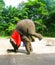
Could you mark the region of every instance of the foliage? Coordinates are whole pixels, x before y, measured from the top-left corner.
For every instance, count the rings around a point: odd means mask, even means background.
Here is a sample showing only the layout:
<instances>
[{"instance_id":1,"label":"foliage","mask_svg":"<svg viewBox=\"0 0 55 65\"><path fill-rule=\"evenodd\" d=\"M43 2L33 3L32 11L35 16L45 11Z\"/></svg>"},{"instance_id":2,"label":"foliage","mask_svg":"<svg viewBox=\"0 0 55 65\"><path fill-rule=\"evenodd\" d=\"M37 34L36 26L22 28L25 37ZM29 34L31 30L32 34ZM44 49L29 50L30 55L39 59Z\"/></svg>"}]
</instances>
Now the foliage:
<instances>
[{"instance_id":1,"label":"foliage","mask_svg":"<svg viewBox=\"0 0 55 65\"><path fill-rule=\"evenodd\" d=\"M4 7L1 13L0 20L0 27L1 33L0 31L1 35L9 35L11 34L13 29L14 29L16 24L20 19L18 17L18 9L14 7L10 7L12 6L5 8ZM3 31L3 34L2 33Z\"/></svg>"},{"instance_id":2,"label":"foliage","mask_svg":"<svg viewBox=\"0 0 55 65\"><path fill-rule=\"evenodd\" d=\"M39 23L36 27L36 31L42 34L44 33L44 29L46 32L46 27L43 23L43 21L42 21L44 17L48 15L48 12L46 8L45 9L45 4L44 4L40 2L37 1L39 0L30 0L26 3L23 3L26 5L22 8L22 12L23 10L27 12L27 15L29 19L31 19L37 23Z\"/></svg>"},{"instance_id":3,"label":"foliage","mask_svg":"<svg viewBox=\"0 0 55 65\"><path fill-rule=\"evenodd\" d=\"M51 11L55 10L55 0L38 0L38 1L46 4L46 9L47 7L48 12Z\"/></svg>"},{"instance_id":4,"label":"foliage","mask_svg":"<svg viewBox=\"0 0 55 65\"><path fill-rule=\"evenodd\" d=\"M2 7L0 7L0 36L4 36L9 35L7 36L11 35L12 31L15 29L16 25L17 22L22 19L32 19L34 22L36 26L36 32L38 32L45 36L50 36L55 37L55 2L51 0L28 0L28 2L21 2L17 7L17 8L10 6L5 8L4 5L5 5L3 1L4 0L1 0L0 3L2 2L4 4L0 4Z\"/></svg>"},{"instance_id":5,"label":"foliage","mask_svg":"<svg viewBox=\"0 0 55 65\"><path fill-rule=\"evenodd\" d=\"M3 9L5 4L3 0L0 0L0 10L2 10Z\"/></svg>"},{"instance_id":6,"label":"foliage","mask_svg":"<svg viewBox=\"0 0 55 65\"><path fill-rule=\"evenodd\" d=\"M51 11L47 18L45 18L45 20L43 22L47 27L48 36L52 36L55 37L55 11L52 11L52 12ZM45 22L44 22L45 21Z\"/></svg>"},{"instance_id":7,"label":"foliage","mask_svg":"<svg viewBox=\"0 0 55 65\"><path fill-rule=\"evenodd\" d=\"M26 9L26 12L28 12L28 16L29 18L34 20L41 19L42 19L43 16L48 14L48 13L45 7L45 4L42 3L37 1L38 0L32 0L34 1L30 0L29 2L25 3L25 7L22 9Z\"/></svg>"},{"instance_id":8,"label":"foliage","mask_svg":"<svg viewBox=\"0 0 55 65\"><path fill-rule=\"evenodd\" d=\"M9 31L7 33L10 35L12 33L16 26L15 24L9 23L9 27L5 30Z\"/></svg>"}]
</instances>

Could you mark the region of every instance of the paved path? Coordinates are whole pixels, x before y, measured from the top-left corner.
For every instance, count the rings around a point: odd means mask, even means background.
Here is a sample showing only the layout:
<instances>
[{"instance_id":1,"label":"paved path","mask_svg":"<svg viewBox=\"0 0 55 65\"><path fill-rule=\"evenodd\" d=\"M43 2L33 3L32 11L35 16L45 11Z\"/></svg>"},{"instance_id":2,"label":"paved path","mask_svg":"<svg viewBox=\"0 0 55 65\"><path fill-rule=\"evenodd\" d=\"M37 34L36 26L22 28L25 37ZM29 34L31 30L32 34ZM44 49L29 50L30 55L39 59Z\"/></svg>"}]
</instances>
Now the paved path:
<instances>
[{"instance_id":1,"label":"paved path","mask_svg":"<svg viewBox=\"0 0 55 65\"><path fill-rule=\"evenodd\" d=\"M25 55L21 54L23 55L0 55L0 65L55 65L55 54L35 54Z\"/></svg>"},{"instance_id":2,"label":"paved path","mask_svg":"<svg viewBox=\"0 0 55 65\"><path fill-rule=\"evenodd\" d=\"M35 39L35 42L32 42L33 52L32 53L38 54L42 54L55 53L55 38L44 38L40 41L37 39ZM18 53L15 53L11 52L13 53L9 53L8 54L7 49L13 49L13 48L10 43L9 40L10 39L3 39L5 38L1 39L0 37L0 55L11 55L9 54L13 55L17 55L20 54L21 55L26 53L25 47L23 47L23 43L21 41L21 45L18 51Z\"/></svg>"}]
</instances>

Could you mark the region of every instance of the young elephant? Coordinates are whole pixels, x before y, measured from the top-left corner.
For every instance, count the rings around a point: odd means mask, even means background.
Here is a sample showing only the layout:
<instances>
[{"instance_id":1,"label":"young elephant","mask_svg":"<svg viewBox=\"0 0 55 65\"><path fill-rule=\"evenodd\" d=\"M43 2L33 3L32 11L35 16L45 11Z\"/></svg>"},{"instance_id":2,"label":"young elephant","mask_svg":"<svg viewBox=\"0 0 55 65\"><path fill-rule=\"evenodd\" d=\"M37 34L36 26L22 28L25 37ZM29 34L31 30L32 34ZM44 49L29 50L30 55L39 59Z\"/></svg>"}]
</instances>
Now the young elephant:
<instances>
[{"instance_id":1,"label":"young elephant","mask_svg":"<svg viewBox=\"0 0 55 65\"><path fill-rule=\"evenodd\" d=\"M16 31L20 33L21 37L26 49L28 54L30 54L30 51L32 51L31 41L34 41L34 37L40 38L38 39L41 40L42 39L42 35L38 33L35 32L35 25L33 21L29 19L24 19L20 21L19 21L16 26Z\"/></svg>"}]
</instances>

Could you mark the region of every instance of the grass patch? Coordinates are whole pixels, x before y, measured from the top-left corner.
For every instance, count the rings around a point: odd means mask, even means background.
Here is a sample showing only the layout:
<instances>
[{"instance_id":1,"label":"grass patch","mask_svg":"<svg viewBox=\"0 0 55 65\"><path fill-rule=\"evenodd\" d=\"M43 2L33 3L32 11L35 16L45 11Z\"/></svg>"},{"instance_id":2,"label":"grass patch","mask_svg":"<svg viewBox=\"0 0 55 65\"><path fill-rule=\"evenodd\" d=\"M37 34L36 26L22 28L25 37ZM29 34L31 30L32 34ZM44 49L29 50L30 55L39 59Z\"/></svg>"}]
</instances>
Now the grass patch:
<instances>
[{"instance_id":1,"label":"grass patch","mask_svg":"<svg viewBox=\"0 0 55 65\"><path fill-rule=\"evenodd\" d=\"M0 36L0 38L10 38L10 36Z\"/></svg>"}]
</instances>

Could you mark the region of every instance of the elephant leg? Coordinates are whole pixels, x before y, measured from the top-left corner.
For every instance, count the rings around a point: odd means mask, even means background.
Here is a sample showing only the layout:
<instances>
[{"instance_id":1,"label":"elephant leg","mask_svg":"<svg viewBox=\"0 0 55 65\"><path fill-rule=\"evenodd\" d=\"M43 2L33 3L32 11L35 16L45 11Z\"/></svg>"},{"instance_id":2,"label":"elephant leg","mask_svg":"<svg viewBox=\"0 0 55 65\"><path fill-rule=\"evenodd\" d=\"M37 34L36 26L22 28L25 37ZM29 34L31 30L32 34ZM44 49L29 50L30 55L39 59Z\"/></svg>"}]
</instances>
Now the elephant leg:
<instances>
[{"instance_id":1,"label":"elephant leg","mask_svg":"<svg viewBox=\"0 0 55 65\"><path fill-rule=\"evenodd\" d=\"M34 36L30 36L32 40L33 43L35 40Z\"/></svg>"},{"instance_id":2,"label":"elephant leg","mask_svg":"<svg viewBox=\"0 0 55 65\"><path fill-rule=\"evenodd\" d=\"M33 33L35 34L30 34L35 37L36 37L40 40L44 37L42 35L38 33Z\"/></svg>"},{"instance_id":3,"label":"elephant leg","mask_svg":"<svg viewBox=\"0 0 55 65\"><path fill-rule=\"evenodd\" d=\"M30 48L29 44L31 43L28 42L24 42L27 53L28 54L30 54Z\"/></svg>"},{"instance_id":4,"label":"elephant leg","mask_svg":"<svg viewBox=\"0 0 55 65\"><path fill-rule=\"evenodd\" d=\"M33 45L29 44L30 51L32 52L33 51L32 46Z\"/></svg>"},{"instance_id":5,"label":"elephant leg","mask_svg":"<svg viewBox=\"0 0 55 65\"><path fill-rule=\"evenodd\" d=\"M10 38L10 42L14 49L14 52L16 52L20 46L19 44L19 46L15 45L15 44Z\"/></svg>"},{"instance_id":6,"label":"elephant leg","mask_svg":"<svg viewBox=\"0 0 55 65\"><path fill-rule=\"evenodd\" d=\"M31 42L34 42L35 41L34 36L29 35L28 37Z\"/></svg>"},{"instance_id":7,"label":"elephant leg","mask_svg":"<svg viewBox=\"0 0 55 65\"><path fill-rule=\"evenodd\" d=\"M30 55L31 43L28 37L27 36L23 36L22 39L26 49L28 55L29 53Z\"/></svg>"}]
</instances>

